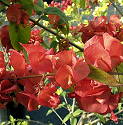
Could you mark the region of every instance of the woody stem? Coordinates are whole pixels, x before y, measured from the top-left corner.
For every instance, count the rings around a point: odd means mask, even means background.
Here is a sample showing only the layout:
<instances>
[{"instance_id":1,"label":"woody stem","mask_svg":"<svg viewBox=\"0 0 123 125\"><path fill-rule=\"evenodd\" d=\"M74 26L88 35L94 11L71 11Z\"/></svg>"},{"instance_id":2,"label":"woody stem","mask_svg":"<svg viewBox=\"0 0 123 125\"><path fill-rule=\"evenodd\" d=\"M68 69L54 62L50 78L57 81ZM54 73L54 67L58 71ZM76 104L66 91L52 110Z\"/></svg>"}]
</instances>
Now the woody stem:
<instances>
[{"instance_id":1,"label":"woody stem","mask_svg":"<svg viewBox=\"0 0 123 125\"><path fill-rule=\"evenodd\" d=\"M27 79L31 78L35 78L45 76L45 77L48 76L53 76L55 74L53 73L50 73L46 74L42 74L32 75L20 77L8 79L0 79L0 81L5 80L15 80L13 81L18 80Z\"/></svg>"}]
</instances>

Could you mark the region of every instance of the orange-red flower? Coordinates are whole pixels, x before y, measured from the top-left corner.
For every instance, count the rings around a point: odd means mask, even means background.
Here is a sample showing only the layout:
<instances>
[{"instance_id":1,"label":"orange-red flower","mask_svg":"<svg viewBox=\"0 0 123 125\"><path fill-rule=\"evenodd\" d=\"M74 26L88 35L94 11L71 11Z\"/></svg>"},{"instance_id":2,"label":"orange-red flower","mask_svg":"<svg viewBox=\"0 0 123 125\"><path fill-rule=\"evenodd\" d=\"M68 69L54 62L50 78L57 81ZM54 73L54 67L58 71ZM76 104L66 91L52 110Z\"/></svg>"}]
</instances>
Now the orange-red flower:
<instances>
[{"instance_id":1,"label":"orange-red flower","mask_svg":"<svg viewBox=\"0 0 123 125\"><path fill-rule=\"evenodd\" d=\"M87 77L90 71L89 67L88 66L84 60L82 59L77 59L73 51L72 50L66 51L68 50L63 50L65 51L59 52L59 53L55 55L56 60L55 69L56 67L56 72L55 79L56 81L62 88L67 89L69 88L77 82Z\"/></svg>"},{"instance_id":2,"label":"orange-red flower","mask_svg":"<svg viewBox=\"0 0 123 125\"><path fill-rule=\"evenodd\" d=\"M39 105L45 106L53 108L55 108L60 104L60 100L58 95L55 93L57 89L56 88L53 84L50 83L44 87L43 88L40 92L37 98Z\"/></svg>"},{"instance_id":3,"label":"orange-red flower","mask_svg":"<svg viewBox=\"0 0 123 125\"><path fill-rule=\"evenodd\" d=\"M106 71L110 71L114 68L119 64L121 63L123 56L123 52L122 52L123 50L122 49L123 47L119 40L111 36L107 33L104 33L104 34L100 36L98 35L96 35L89 40L85 43L84 52L85 57L86 61L88 64L92 64L97 67L101 69Z\"/></svg>"},{"instance_id":4,"label":"orange-red flower","mask_svg":"<svg viewBox=\"0 0 123 125\"><path fill-rule=\"evenodd\" d=\"M75 97L77 101L80 108L88 112L95 112L101 114L105 114L110 113L115 109L116 109L120 100L121 96L120 92L119 94L113 94L112 95L111 90L108 86L101 83L97 82L93 80L87 79L85 79L81 81L75 86Z\"/></svg>"}]
</instances>

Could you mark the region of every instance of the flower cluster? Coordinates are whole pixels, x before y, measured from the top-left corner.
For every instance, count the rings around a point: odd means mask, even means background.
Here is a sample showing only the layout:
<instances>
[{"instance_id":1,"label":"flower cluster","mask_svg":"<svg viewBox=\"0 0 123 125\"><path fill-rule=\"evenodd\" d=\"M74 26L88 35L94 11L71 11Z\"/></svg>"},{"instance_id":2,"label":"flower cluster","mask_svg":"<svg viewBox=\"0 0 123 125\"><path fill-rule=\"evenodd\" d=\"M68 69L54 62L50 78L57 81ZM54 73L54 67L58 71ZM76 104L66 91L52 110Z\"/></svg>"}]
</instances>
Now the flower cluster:
<instances>
[{"instance_id":1,"label":"flower cluster","mask_svg":"<svg viewBox=\"0 0 123 125\"><path fill-rule=\"evenodd\" d=\"M82 40L84 43L95 35L100 35L106 32L113 36L118 38L118 39L122 40L122 31L123 33L121 26L122 22L121 24L120 18L116 15L112 15L108 21L108 18L106 16L96 17L91 21L90 20L88 25L82 24L79 26L81 27L80 31L82 34Z\"/></svg>"},{"instance_id":2,"label":"flower cluster","mask_svg":"<svg viewBox=\"0 0 123 125\"><path fill-rule=\"evenodd\" d=\"M77 82L83 79L88 75L90 71L88 66L84 61L83 59L77 59L73 51L72 50L60 52L55 54L52 50L47 50L42 47L42 46L38 45L28 44L24 44L23 46L26 50L28 54L28 59L29 63L27 63L25 59L23 54L18 52L14 50L9 51L10 54L9 59L10 60L9 65L13 67L13 71L6 71L3 53L1 51L1 63L0 67L1 75L1 83L5 88L5 93L3 90L1 97L9 95L7 94L9 93L13 93L14 91L14 97L12 96L8 96L12 98L2 101L1 100L1 104L5 104L13 99L22 104L29 110L36 110L38 106L38 105L42 105L50 107L57 107L60 102L59 96L55 93L57 89L55 88L59 86L60 86L65 89L69 89L72 86ZM29 78L25 79L20 79L18 78L29 76L33 76L31 75L36 76L40 75L40 77ZM50 83L46 84L45 85L44 81L46 78L50 80ZM7 90L6 85L11 87L11 89ZM15 81L12 80L14 77ZM7 81L4 79L8 79ZM84 67L82 68L79 67Z\"/></svg>"},{"instance_id":3,"label":"flower cluster","mask_svg":"<svg viewBox=\"0 0 123 125\"><path fill-rule=\"evenodd\" d=\"M19 103L23 104L28 110L32 111L37 109L39 105L56 108L60 103L60 96L56 94L57 88L61 87L64 89L68 89L73 88L73 92L68 95L72 97L75 97L77 101L80 108L88 112L94 112L102 114L113 113L113 110L116 109L122 95L122 93L112 94L111 89L106 85L90 79L88 77L90 70L88 64L92 64L106 71L110 71L118 65L122 60L123 53L121 51L122 44L116 39L111 36L107 33L104 33L103 36L94 36L93 38L86 42L84 51L85 59L81 58L77 58L73 50L64 50L60 52L55 53L51 48L51 50L47 50L38 44L34 45L35 44L22 44L28 54L28 60L24 57L23 53L20 53L15 50L10 50L9 53L10 54L9 59L9 66L12 67L12 71L7 71L5 65L4 57L2 52L0 52L0 68L1 90L0 92L1 96L0 103L1 101L1 107L3 107L10 101L15 100ZM117 48L118 45L118 53L114 53L113 49ZM94 55L95 49L98 55ZM48 79L49 83L45 83L46 79Z\"/></svg>"},{"instance_id":4,"label":"flower cluster","mask_svg":"<svg viewBox=\"0 0 123 125\"><path fill-rule=\"evenodd\" d=\"M122 92L112 93L112 88L104 83L100 82L108 80L98 80L94 77L95 78L91 77L93 73L91 67L94 67L97 72L99 71L103 74L103 73L109 75L108 73L114 71L117 66L123 62L123 45L121 42L123 39L123 31L122 24L119 17L116 15L112 15L109 20L106 16L96 17L91 21L89 21L88 25L82 24L76 27L76 26L71 27L70 29L73 35L78 35L78 33L81 33L81 37L84 44L83 55L84 56L78 57L73 50L74 49L69 49L70 44L75 46L79 48L79 47L66 38L57 34L54 30L57 29L63 28L63 33L65 30L63 27L67 21L63 19L63 24L62 21L62 17L60 15L68 6L72 4L72 0L63 0L60 2L56 2L52 1L49 5L50 7L41 12L41 16L45 17L45 13L47 16L48 14L49 22L53 27L54 29L53 31L44 26L40 23L40 19L36 21L29 17L34 8L36 9L33 5L37 3L37 0L32 1L32 6L31 8L31 2L23 3L24 1L11 0L11 2L7 9L6 14L8 20L10 25L6 25L0 28L0 40L3 46L7 49L6 53L0 51L0 108L4 108L9 102L14 101L23 105L30 111L37 110L39 105L48 107L53 108L57 108L61 102L60 97L56 91L61 87L64 91L68 90L66 95L71 98L75 98L79 107L83 110L87 112L92 112L96 113L103 114L111 113L111 118L116 121L117 120L113 112L117 107L122 97ZM34 25L39 25L51 33L56 34L57 38L56 42L61 41L55 47L59 44L59 50L54 51L54 49L47 50L40 44L43 40L40 29L34 29L30 32L29 20L32 20ZM98 0L86 0L87 4L94 3L98 4ZM38 6L41 2L37 4L37 11L40 12L41 6ZM55 13L52 7L57 7L58 13ZM118 81L114 77L110 76L116 81L117 85L119 85ZM48 10L51 9L51 14L49 14ZM24 5L29 6L25 9ZM21 36L25 38L21 40ZM65 34L64 34L64 36L70 36ZM14 50L13 47L17 49L18 50ZM6 61L6 54L8 59ZM59 7L62 11L58 10ZM9 31L13 29L13 32Z\"/></svg>"}]
</instances>

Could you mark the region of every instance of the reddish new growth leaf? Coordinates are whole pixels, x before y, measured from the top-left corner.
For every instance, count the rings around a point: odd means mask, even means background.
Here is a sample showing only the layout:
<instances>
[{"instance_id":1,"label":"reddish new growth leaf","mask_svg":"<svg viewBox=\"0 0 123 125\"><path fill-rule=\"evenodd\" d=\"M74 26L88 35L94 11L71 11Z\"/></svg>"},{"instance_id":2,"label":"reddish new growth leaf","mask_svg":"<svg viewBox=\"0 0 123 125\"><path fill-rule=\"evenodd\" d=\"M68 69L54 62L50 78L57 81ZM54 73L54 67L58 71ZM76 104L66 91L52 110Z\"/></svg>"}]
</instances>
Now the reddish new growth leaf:
<instances>
[{"instance_id":1,"label":"reddish new growth leaf","mask_svg":"<svg viewBox=\"0 0 123 125\"><path fill-rule=\"evenodd\" d=\"M13 48L11 44L11 41L10 40L8 26L6 25L1 28L0 29L0 37L2 45L8 50L8 49Z\"/></svg>"},{"instance_id":2,"label":"reddish new growth leaf","mask_svg":"<svg viewBox=\"0 0 123 125\"><path fill-rule=\"evenodd\" d=\"M9 8L8 6L7 13L6 12L8 20L8 21L18 24L22 24L20 23L24 24L27 24L29 19L29 17L26 11L22 9L22 5L20 4L12 4L12 6L11 4Z\"/></svg>"},{"instance_id":3,"label":"reddish new growth leaf","mask_svg":"<svg viewBox=\"0 0 123 125\"><path fill-rule=\"evenodd\" d=\"M95 112L101 114L105 114L113 112L113 110L117 108L119 102L121 97L121 96L120 92L119 94L113 94L112 95L111 90L108 86L101 83L97 82L93 80L87 79L85 79L81 81L75 86L75 90L74 95L78 103L79 107L83 110L87 111L88 112Z\"/></svg>"},{"instance_id":4,"label":"reddish new growth leaf","mask_svg":"<svg viewBox=\"0 0 123 125\"><path fill-rule=\"evenodd\" d=\"M49 84L44 87L43 88L38 95L37 99L38 99L39 104L45 106L53 108L55 108L60 104L60 100L58 95L56 94L55 93L57 89L56 88L53 84L49 83L51 84Z\"/></svg>"},{"instance_id":5,"label":"reddish new growth leaf","mask_svg":"<svg viewBox=\"0 0 123 125\"><path fill-rule=\"evenodd\" d=\"M60 22L60 17L58 15L50 14L48 15L49 21L49 22L52 26L53 24L53 28L57 28L58 26L59 20Z\"/></svg>"},{"instance_id":6,"label":"reddish new growth leaf","mask_svg":"<svg viewBox=\"0 0 123 125\"><path fill-rule=\"evenodd\" d=\"M100 36L98 35L96 35L89 40L85 43L84 52L85 57L86 61L88 64L92 64L97 67L101 69L106 71L110 71L114 68L119 64L121 63L123 58L123 54L122 49L123 47L119 40L111 36L107 33L104 33L104 34Z\"/></svg>"}]
</instances>

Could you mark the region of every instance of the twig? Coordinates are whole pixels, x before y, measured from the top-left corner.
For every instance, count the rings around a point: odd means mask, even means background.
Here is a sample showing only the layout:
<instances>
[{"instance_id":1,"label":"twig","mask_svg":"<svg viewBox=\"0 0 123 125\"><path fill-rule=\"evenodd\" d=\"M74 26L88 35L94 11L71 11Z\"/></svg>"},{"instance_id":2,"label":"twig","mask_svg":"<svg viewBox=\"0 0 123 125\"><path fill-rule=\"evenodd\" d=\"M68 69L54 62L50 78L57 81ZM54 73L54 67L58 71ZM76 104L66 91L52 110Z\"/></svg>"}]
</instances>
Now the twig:
<instances>
[{"instance_id":1,"label":"twig","mask_svg":"<svg viewBox=\"0 0 123 125\"><path fill-rule=\"evenodd\" d=\"M52 110L57 116L61 121L62 123L63 121L59 114L52 108ZM62 124L66 125L68 124L64 123Z\"/></svg>"},{"instance_id":2,"label":"twig","mask_svg":"<svg viewBox=\"0 0 123 125\"><path fill-rule=\"evenodd\" d=\"M30 21L34 23L34 25L38 25L40 27L44 29L50 33L60 38L61 39L66 39L66 38L62 36L50 29L46 27L40 23L31 18L29 18ZM73 43L68 40L69 44L75 47L81 51L82 51L83 53L84 49L74 43Z\"/></svg>"},{"instance_id":3,"label":"twig","mask_svg":"<svg viewBox=\"0 0 123 125\"><path fill-rule=\"evenodd\" d=\"M71 113L75 112L74 111L75 105L75 98L73 98L72 110Z\"/></svg>"}]
</instances>

